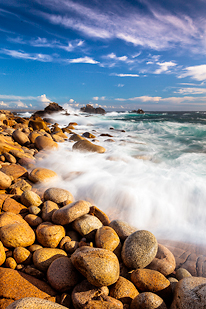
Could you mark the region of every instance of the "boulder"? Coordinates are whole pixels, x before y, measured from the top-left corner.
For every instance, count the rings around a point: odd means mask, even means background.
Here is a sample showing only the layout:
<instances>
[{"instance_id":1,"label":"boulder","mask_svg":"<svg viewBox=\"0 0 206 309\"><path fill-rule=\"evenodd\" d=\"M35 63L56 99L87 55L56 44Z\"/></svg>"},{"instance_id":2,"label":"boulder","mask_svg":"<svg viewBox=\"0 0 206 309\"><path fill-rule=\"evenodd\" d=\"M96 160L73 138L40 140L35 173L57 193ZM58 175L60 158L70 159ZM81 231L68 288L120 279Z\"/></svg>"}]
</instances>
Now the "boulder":
<instances>
[{"instance_id":1,"label":"boulder","mask_svg":"<svg viewBox=\"0 0 206 309\"><path fill-rule=\"evenodd\" d=\"M32 227L36 227L40 225L42 223L42 219L38 216L33 214L29 214L24 217L24 218L27 223ZM35 207L34 205L33 207Z\"/></svg>"},{"instance_id":2,"label":"boulder","mask_svg":"<svg viewBox=\"0 0 206 309\"><path fill-rule=\"evenodd\" d=\"M119 262L115 254L108 250L96 248L86 247L81 247L74 252L71 257L71 260L76 269L85 276L90 283L94 285L99 287L104 286L108 286L115 283L119 277L119 270L120 272Z\"/></svg>"},{"instance_id":3,"label":"boulder","mask_svg":"<svg viewBox=\"0 0 206 309\"><path fill-rule=\"evenodd\" d=\"M21 198L21 203L26 206L28 207L32 205L37 207L41 205L42 203L40 196L38 195L34 192L30 190L26 190L22 193Z\"/></svg>"},{"instance_id":4,"label":"boulder","mask_svg":"<svg viewBox=\"0 0 206 309\"><path fill-rule=\"evenodd\" d=\"M120 243L120 239L115 231L111 227L107 226L102 226L104 227L99 228L96 233L95 236L95 242L97 247L113 251L117 248Z\"/></svg>"},{"instance_id":5,"label":"boulder","mask_svg":"<svg viewBox=\"0 0 206 309\"><path fill-rule=\"evenodd\" d=\"M50 222L44 222L37 226L36 233L38 242L45 247L54 248L56 248L63 237L65 237L65 230L63 226L59 225L55 225Z\"/></svg>"},{"instance_id":6,"label":"boulder","mask_svg":"<svg viewBox=\"0 0 206 309\"><path fill-rule=\"evenodd\" d=\"M57 204L63 203L65 201L71 200L69 201L73 202L74 200L74 199L72 195L68 190L57 188L48 188L44 193L44 199L45 201L48 200L53 202Z\"/></svg>"},{"instance_id":7,"label":"boulder","mask_svg":"<svg viewBox=\"0 0 206 309\"><path fill-rule=\"evenodd\" d=\"M32 170L29 175L29 180L35 183L41 183L49 181L57 177L58 175L53 171L49 169L43 168L36 168Z\"/></svg>"},{"instance_id":8,"label":"boulder","mask_svg":"<svg viewBox=\"0 0 206 309\"><path fill-rule=\"evenodd\" d=\"M32 257L32 253L31 255L30 251L25 248L21 247L16 247L13 252L13 256L17 264L26 264L24 265L30 264Z\"/></svg>"},{"instance_id":9,"label":"boulder","mask_svg":"<svg viewBox=\"0 0 206 309\"><path fill-rule=\"evenodd\" d=\"M132 301L130 308L131 309L167 309L167 307L165 303L162 298L155 294L150 292L143 292L145 293L141 293L135 297Z\"/></svg>"},{"instance_id":10,"label":"boulder","mask_svg":"<svg viewBox=\"0 0 206 309\"><path fill-rule=\"evenodd\" d=\"M155 237L151 232L143 230L139 230L128 236L123 245L122 252L122 259L124 263L128 268L132 269L143 268L150 264L155 257L157 253L158 248L158 244L156 239Z\"/></svg>"},{"instance_id":11,"label":"boulder","mask_svg":"<svg viewBox=\"0 0 206 309\"><path fill-rule=\"evenodd\" d=\"M87 140L81 140L77 142L73 145L72 149L74 150L83 151L92 152L103 153L107 150L103 147L98 145L96 145Z\"/></svg>"},{"instance_id":12,"label":"boulder","mask_svg":"<svg viewBox=\"0 0 206 309\"><path fill-rule=\"evenodd\" d=\"M114 298L119 300L124 304L128 304L129 306L131 302L139 293L138 291L132 282L123 277L120 276L116 283L115 284L111 286L109 295Z\"/></svg>"},{"instance_id":13,"label":"boulder","mask_svg":"<svg viewBox=\"0 0 206 309\"><path fill-rule=\"evenodd\" d=\"M41 248L43 249L36 250L33 254L33 262L36 268L43 272L47 271L48 268L53 261L58 258L63 256L67 256L67 253L63 250L55 248Z\"/></svg>"},{"instance_id":14,"label":"boulder","mask_svg":"<svg viewBox=\"0 0 206 309\"><path fill-rule=\"evenodd\" d=\"M114 229L121 240L123 241L130 235L136 231L137 229L133 227L126 222L121 220L114 220L110 222L109 226Z\"/></svg>"},{"instance_id":15,"label":"boulder","mask_svg":"<svg viewBox=\"0 0 206 309\"><path fill-rule=\"evenodd\" d=\"M5 262L6 258L6 256L3 244L0 240L0 266Z\"/></svg>"},{"instance_id":16,"label":"boulder","mask_svg":"<svg viewBox=\"0 0 206 309\"><path fill-rule=\"evenodd\" d=\"M4 202L2 208L3 211L7 212L11 212L15 214L20 214L18 213L23 214L28 212L28 211L27 207L26 207L20 203L15 200L15 199L8 197Z\"/></svg>"},{"instance_id":17,"label":"boulder","mask_svg":"<svg viewBox=\"0 0 206 309\"><path fill-rule=\"evenodd\" d=\"M46 132L50 132L50 130L46 124L43 120L32 120L32 118L29 122L28 126L34 128L32 129L37 131L41 130L45 130Z\"/></svg>"},{"instance_id":18,"label":"boulder","mask_svg":"<svg viewBox=\"0 0 206 309\"><path fill-rule=\"evenodd\" d=\"M35 141L35 145L38 150L43 150L43 149L45 150L54 149L58 148L58 144L48 137L46 136L39 136L37 137L36 137Z\"/></svg>"},{"instance_id":19,"label":"boulder","mask_svg":"<svg viewBox=\"0 0 206 309\"><path fill-rule=\"evenodd\" d=\"M12 133L12 135L13 139L18 143L21 145L29 144L30 142L29 138L28 137L25 133L18 129L16 130Z\"/></svg>"},{"instance_id":20,"label":"boulder","mask_svg":"<svg viewBox=\"0 0 206 309\"><path fill-rule=\"evenodd\" d=\"M0 171L0 189L4 189L2 190L9 188L11 185L12 181L11 177L4 173L5 172Z\"/></svg>"},{"instance_id":21,"label":"boulder","mask_svg":"<svg viewBox=\"0 0 206 309\"><path fill-rule=\"evenodd\" d=\"M58 205L55 203L49 200L43 203L42 211L42 215L41 215L43 220L46 221L50 221L48 222L52 221L52 216L55 211L59 209Z\"/></svg>"},{"instance_id":22,"label":"boulder","mask_svg":"<svg viewBox=\"0 0 206 309\"><path fill-rule=\"evenodd\" d=\"M89 215L90 214L86 214L78 218L74 221L73 220L72 227L81 235L87 237L87 235L93 233L91 232L96 232L101 226L102 228L102 224L101 222L97 217Z\"/></svg>"},{"instance_id":23,"label":"boulder","mask_svg":"<svg viewBox=\"0 0 206 309\"><path fill-rule=\"evenodd\" d=\"M89 214L95 216L101 221L104 226L108 226L110 223L110 221L107 215L101 210L95 206L91 206L90 209Z\"/></svg>"},{"instance_id":24,"label":"boulder","mask_svg":"<svg viewBox=\"0 0 206 309\"><path fill-rule=\"evenodd\" d=\"M21 165L15 164L9 164L11 165L6 165L1 168L0 171L11 177L13 177L13 179L16 179L22 176L27 176L27 170L23 167Z\"/></svg>"}]
</instances>

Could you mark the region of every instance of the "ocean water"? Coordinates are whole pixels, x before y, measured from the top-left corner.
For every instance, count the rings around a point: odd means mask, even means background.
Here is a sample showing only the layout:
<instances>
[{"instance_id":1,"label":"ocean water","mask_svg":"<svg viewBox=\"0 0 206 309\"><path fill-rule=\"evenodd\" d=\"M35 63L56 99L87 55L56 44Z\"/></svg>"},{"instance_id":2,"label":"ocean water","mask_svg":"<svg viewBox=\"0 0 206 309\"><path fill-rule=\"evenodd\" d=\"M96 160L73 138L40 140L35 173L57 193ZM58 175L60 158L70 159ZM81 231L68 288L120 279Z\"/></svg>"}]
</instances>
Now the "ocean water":
<instances>
[{"instance_id":1,"label":"ocean water","mask_svg":"<svg viewBox=\"0 0 206 309\"><path fill-rule=\"evenodd\" d=\"M77 122L74 132L80 134L90 132L96 136L95 143L106 148L106 152L102 154L72 151L73 142L68 140L64 143L59 143L59 149L38 160L37 166L49 168L57 172L59 178L48 185L67 189L74 195L75 199L87 199L107 213L111 219L123 219L139 229L146 229L152 232L159 239L171 239L206 244L206 113L202 112L148 112L142 115L125 112L112 112L105 115L88 115L65 106L70 114L69 116L59 113L52 114L52 118L62 127L67 126L69 122ZM112 135L112 137L99 136L103 133Z\"/></svg>"}]
</instances>

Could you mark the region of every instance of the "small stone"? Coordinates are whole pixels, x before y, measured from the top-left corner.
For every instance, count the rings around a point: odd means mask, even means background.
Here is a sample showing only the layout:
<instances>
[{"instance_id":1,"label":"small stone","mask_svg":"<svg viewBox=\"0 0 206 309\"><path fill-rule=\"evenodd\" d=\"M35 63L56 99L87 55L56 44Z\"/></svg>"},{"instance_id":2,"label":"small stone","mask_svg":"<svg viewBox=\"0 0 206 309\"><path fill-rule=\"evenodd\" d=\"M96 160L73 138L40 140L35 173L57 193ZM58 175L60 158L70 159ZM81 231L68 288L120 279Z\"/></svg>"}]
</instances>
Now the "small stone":
<instances>
[{"instance_id":1,"label":"small stone","mask_svg":"<svg viewBox=\"0 0 206 309\"><path fill-rule=\"evenodd\" d=\"M128 236L123 245L122 252L122 259L124 263L128 268L132 269L143 268L150 264L155 257L158 249L158 245L157 241L155 237L151 232L143 230L139 230Z\"/></svg>"},{"instance_id":2,"label":"small stone","mask_svg":"<svg viewBox=\"0 0 206 309\"><path fill-rule=\"evenodd\" d=\"M136 231L137 229L131 226L126 222L121 220L114 220L110 222L109 226L115 230L121 240L123 241L130 235Z\"/></svg>"},{"instance_id":3,"label":"small stone","mask_svg":"<svg viewBox=\"0 0 206 309\"><path fill-rule=\"evenodd\" d=\"M118 280L119 276L119 262L115 254L108 250L96 248L86 247L81 247L74 252L71 257L71 260L76 269L83 274L91 284L101 287L102 286L108 286L114 283Z\"/></svg>"},{"instance_id":4,"label":"small stone","mask_svg":"<svg viewBox=\"0 0 206 309\"><path fill-rule=\"evenodd\" d=\"M108 226L110 223L110 221L107 215L101 210L95 206L91 206L90 209L89 214L92 215L96 216L102 223L104 226Z\"/></svg>"},{"instance_id":5,"label":"small stone","mask_svg":"<svg viewBox=\"0 0 206 309\"><path fill-rule=\"evenodd\" d=\"M80 275L73 265L69 257L60 257L52 262L49 267L47 271L47 277L48 281L53 288L58 291L63 292L72 288L78 283L80 279Z\"/></svg>"},{"instance_id":6,"label":"small stone","mask_svg":"<svg viewBox=\"0 0 206 309\"><path fill-rule=\"evenodd\" d=\"M111 227L107 226L104 226L100 228L96 231L95 238L96 246L99 248L107 249L108 250L113 251L117 248L120 243L120 240L116 232Z\"/></svg>"},{"instance_id":7,"label":"small stone","mask_svg":"<svg viewBox=\"0 0 206 309\"><path fill-rule=\"evenodd\" d=\"M74 221L73 220L72 226L79 234L86 237L89 234L93 232L94 232L101 227L102 227L102 223L101 222L98 218L87 214L84 215L78 218Z\"/></svg>"},{"instance_id":8,"label":"small stone","mask_svg":"<svg viewBox=\"0 0 206 309\"><path fill-rule=\"evenodd\" d=\"M47 201L43 203L42 212L42 218L44 221L48 221L48 222L52 221L52 216L55 211L59 209L58 205L55 203L51 201Z\"/></svg>"},{"instance_id":9,"label":"small stone","mask_svg":"<svg viewBox=\"0 0 206 309\"><path fill-rule=\"evenodd\" d=\"M171 251L164 246L160 244L158 244L158 250L156 256L153 260L147 267L147 268L159 271L160 272L165 276L167 276L173 272L175 270L176 264L175 258Z\"/></svg>"},{"instance_id":10,"label":"small stone","mask_svg":"<svg viewBox=\"0 0 206 309\"><path fill-rule=\"evenodd\" d=\"M5 267L9 268L14 269L17 267L17 264L14 258L12 257L8 257L5 262Z\"/></svg>"},{"instance_id":11,"label":"small stone","mask_svg":"<svg viewBox=\"0 0 206 309\"><path fill-rule=\"evenodd\" d=\"M41 212L41 209L39 207L35 206L30 206L28 209L30 214L37 215Z\"/></svg>"},{"instance_id":12,"label":"small stone","mask_svg":"<svg viewBox=\"0 0 206 309\"><path fill-rule=\"evenodd\" d=\"M82 282L75 286L72 292L72 301L75 308L85 308L85 306L88 302L89 301L97 298L98 296L101 300L104 296L108 296L109 292L109 289L105 286L101 287L97 287L93 285L86 280L83 280Z\"/></svg>"},{"instance_id":13,"label":"small stone","mask_svg":"<svg viewBox=\"0 0 206 309\"><path fill-rule=\"evenodd\" d=\"M44 222L37 226L36 233L38 242L44 246L45 247L56 248L63 237L65 237L65 230L63 226L59 225L55 225L50 222Z\"/></svg>"},{"instance_id":14,"label":"small stone","mask_svg":"<svg viewBox=\"0 0 206 309\"><path fill-rule=\"evenodd\" d=\"M72 195L69 191L63 189L57 188L48 188L44 193L44 199L45 201L48 200L53 202L57 204L63 203L64 201L69 200L72 202L74 201L74 199Z\"/></svg>"},{"instance_id":15,"label":"small stone","mask_svg":"<svg viewBox=\"0 0 206 309\"><path fill-rule=\"evenodd\" d=\"M33 254L33 262L36 268L43 272L47 270L51 263L56 259L63 256L67 256L67 253L63 250L55 248L41 248L43 249L36 250Z\"/></svg>"},{"instance_id":16,"label":"small stone","mask_svg":"<svg viewBox=\"0 0 206 309\"><path fill-rule=\"evenodd\" d=\"M88 213L91 205L92 204L86 201L80 200L78 201L73 203L65 206L54 212L52 216L52 222L56 223L54 224L59 224L64 225L68 224L72 222L76 219Z\"/></svg>"},{"instance_id":17,"label":"small stone","mask_svg":"<svg viewBox=\"0 0 206 309\"><path fill-rule=\"evenodd\" d=\"M66 236L62 238L59 244L59 248L64 250L64 247L65 243L72 241L70 240L72 239L68 236Z\"/></svg>"},{"instance_id":18,"label":"small stone","mask_svg":"<svg viewBox=\"0 0 206 309\"><path fill-rule=\"evenodd\" d=\"M143 292L145 293L141 293L135 297L132 301L130 308L131 309L167 309L167 307L162 298L155 294L150 292Z\"/></svg>"},{"instance_id":19,"label":"small stone","mask_svg":"<svg viewBox=\"0 0 206 309\"><path fill-rule=\"evenodd\" d=\"M34 244L30 246L29 245L28 250L32 253L39 249L44 248L40 245L38 244Z\"/></svg>"},{"instance_id":20,"label":"small stone","mask_svg":"<svg viewBox=\"0 0 206 309\"><path fill-rule=\"evenodd\" d=\"M13 252L13 256L17 264L26 264L24 265L30 264L32 257L32 255L30 251L25 248L21 247L16 247Z\"/></svg>"},{"instance_id":21,"label":"small stone","mask_svg":"<svg viewBox=\"0 0 206 309\"><path fill-rule=\"evenodd\" d=\"M3 244L0 240L0 266L5 262L6 258L6 255Z\"/></svg>"},{"instance_id":22,"label":"small stone","mask_svg":"<svg viewBox=\"0 0 206 309\"><path fill-rule=\"evenodd\" d=\"M1 171L0 172L0 189L6 189L11 186L12 181L11 177L7 175Z\"/></svg>"},{"instance_id":23,"label":"small stone","mask_svg":"<svg viewBox=\"0 0 206 309\"><path fill-rule=\"evenodd\" d=\"M132 282L123 277L120 276L115 284L111 286L109 295L114 298L119 300L124 304L130 304L131 302L139 293L138 291Z\"/></svg>"},{"instance_id":24,"label":"small stone","mask_svg":"<svg viewBox=\"0 0 206 309\"><path fill-rule=\"evenodd\" d=\"M49 181L57 177L57 174L53 171L49 169L41 168L34 168L29 175L29 180L30 180L35 183L41 183Z\"/></svg>"},{"instance_id":25,"label":"small stone","mask_svg":"<svg viewBox=\"0 0 206 309\"><path fill-rule=\"evenodd\" d=\"M191 277L193 276L189 273L189 271L184 268L180 268L176 270L176 277L178 281L179 281L184 278Z\"/></svg>"},{"instance_id":26,"label":"small stone","mask_svg":"<svg viewBox=\"0 0 206 309\"><path fill-rule=\"evenodd\" d=\"M21 203L26 206L28 207L32 205L37 207L41 205L42 203L40 196L38 195L34 192L30 190L26 190L22 193L21 198Z\"/></svg>"},{"instance_id":27,"label":"small stone","mask_svg":"<svg viewBox=\"0 0 206 309\"><path fill-rule=\"evenodd\" d=\"M77 248L79 247L79 243L76 241L69 241L71 242L66 242L64 246L64 250L68 253L70 254L74 253Z\"/></svg>"},{"instance_id":28,"label":"small stone","mask_svg":"<svg viewBox=\"0 0 206 309\"><path fill-rule=\"evenodd\" d=\"M42 219L39 217L33 214L29 214L24 217L25 220L30 226L35 227L36 227L42 223Z\"/></svg>"}]
</instances>

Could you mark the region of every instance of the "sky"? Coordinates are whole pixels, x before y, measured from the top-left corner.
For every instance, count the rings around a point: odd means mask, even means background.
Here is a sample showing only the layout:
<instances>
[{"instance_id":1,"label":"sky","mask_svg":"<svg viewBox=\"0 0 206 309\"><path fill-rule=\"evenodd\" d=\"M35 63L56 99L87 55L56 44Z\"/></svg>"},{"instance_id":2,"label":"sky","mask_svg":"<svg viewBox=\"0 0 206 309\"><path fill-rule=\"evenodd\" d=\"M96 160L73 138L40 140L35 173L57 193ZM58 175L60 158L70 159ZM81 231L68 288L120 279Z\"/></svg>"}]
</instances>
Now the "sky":
<instances>
[{"instance_id":1,"label":"sky","mask_svg":"<svg viewBox=\"0 0 206 309\"><path fill-rule=\"evenodd\" d=\"M107 110L131 110L141 108L146 111L206 111L206 0L175 0L171 1L159 0L100 0L0 0L0 109L19 109L34 110L42 109L51 102L56 102L61 105L66 104L78 109L89 103L96 107L100 106Z\"/></svg>"}]
</instances>

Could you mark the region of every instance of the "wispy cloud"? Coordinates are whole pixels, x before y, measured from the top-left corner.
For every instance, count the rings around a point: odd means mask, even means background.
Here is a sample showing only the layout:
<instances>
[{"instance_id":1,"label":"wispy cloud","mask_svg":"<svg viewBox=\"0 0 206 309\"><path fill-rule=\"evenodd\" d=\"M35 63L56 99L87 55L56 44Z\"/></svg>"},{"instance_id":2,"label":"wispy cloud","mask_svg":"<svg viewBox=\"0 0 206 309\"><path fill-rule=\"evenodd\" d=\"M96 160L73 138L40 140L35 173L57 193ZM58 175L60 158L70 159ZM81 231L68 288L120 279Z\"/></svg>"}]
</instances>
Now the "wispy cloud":
<instances>
[{"instance_id":1,"label":"wispy cloud","mask_svg":"<svg viewBox=\"0 0 206 309\"><path fill-rule=\"evenodd\" d=\"M116 86L121 88L124 87L124 84L120 84L120 83Z\"/></svg>"},{"instance_id":2,"label":"wispy cloud","mask_svg":"<svg viewBox=\"0 0 206 309\"><path fill-rule=\"evenodd\" d=\"M44 62L51 62L53 61L53 57L49 55L45 54L38 53L35 54L31 53L27 53L23 51L11 50L3 48L3 49L0 50L0 52L6 55L10 56L14 58L21 59L25 59L37 61Z\"/></svg>"},{"instance_id":3,"label":"wispy cloud","mask_svg":"<svg viewBox=\"0 0 206 309\"><path fill-rule=\"evenodd\" d=\"M185 94L189 94L198 95L206 93L206 89L204 88L188 87L184 88L181 88L176 91L173 92L176 93L177 93L185 95Z\"/></svg>"},{"instance_id":4,"label":"wispy cloud","mask_svg":"<svg viewBox=\"0 0 206 309\"><path fill-rule=\"evenodd\" d=\"M110 76L125 77L139 77L139 75L137 74L123 73L118 73L120 74L116 73L111 73Z\"/></svg>"},{"instance_id":5,"label":"wispy cloud","mask_svg":"<svg viewBox=\"0 0 206 309\"><path fill-rule=\"evenodd\" d=\"M106 97L104 96L100 97L96 96L97 97L93 97L92 100L98 101L99 100L105 100Z\"/></svg>"},{"instance_id":6,"label":"wispy cloud","mask_svg":"<svg viewBox=\"0 0 206 309\"><path fill-rule=\"evenodd\" d=\"M171 61L167 62L157 62L157 64L159 67L160 68L156 69L154 73L157 74L165 73L169 71L171 67L177 66L176 65L176 63Z\"/></svg>"},{"instance_id":7,"label":"wispy cloud","mask_svg":"<svg viewBox=\"0 0 206 309\"><path fill-rule=\"evenodd\" d=\"M178 78L181 78L190 77L195 80L199 81L203 81L206 80L206 66L204 63L203 65L193 66L186 67L183 72L183 73L178 76Z\"/></svg>"},{"instance_id":8,"label":"wispy cloud","mask_svg":"<svg viewBox=\"0 0 206 309\"><path fill-rule=\"evenodd\" d=\"M92 57L84 56L86 57L82 57L74 59L69 59L67 60L69 64L70 63L81 63L94 64L98 64L99 62L91 58Z\"/></svg>"}]
</instances>

